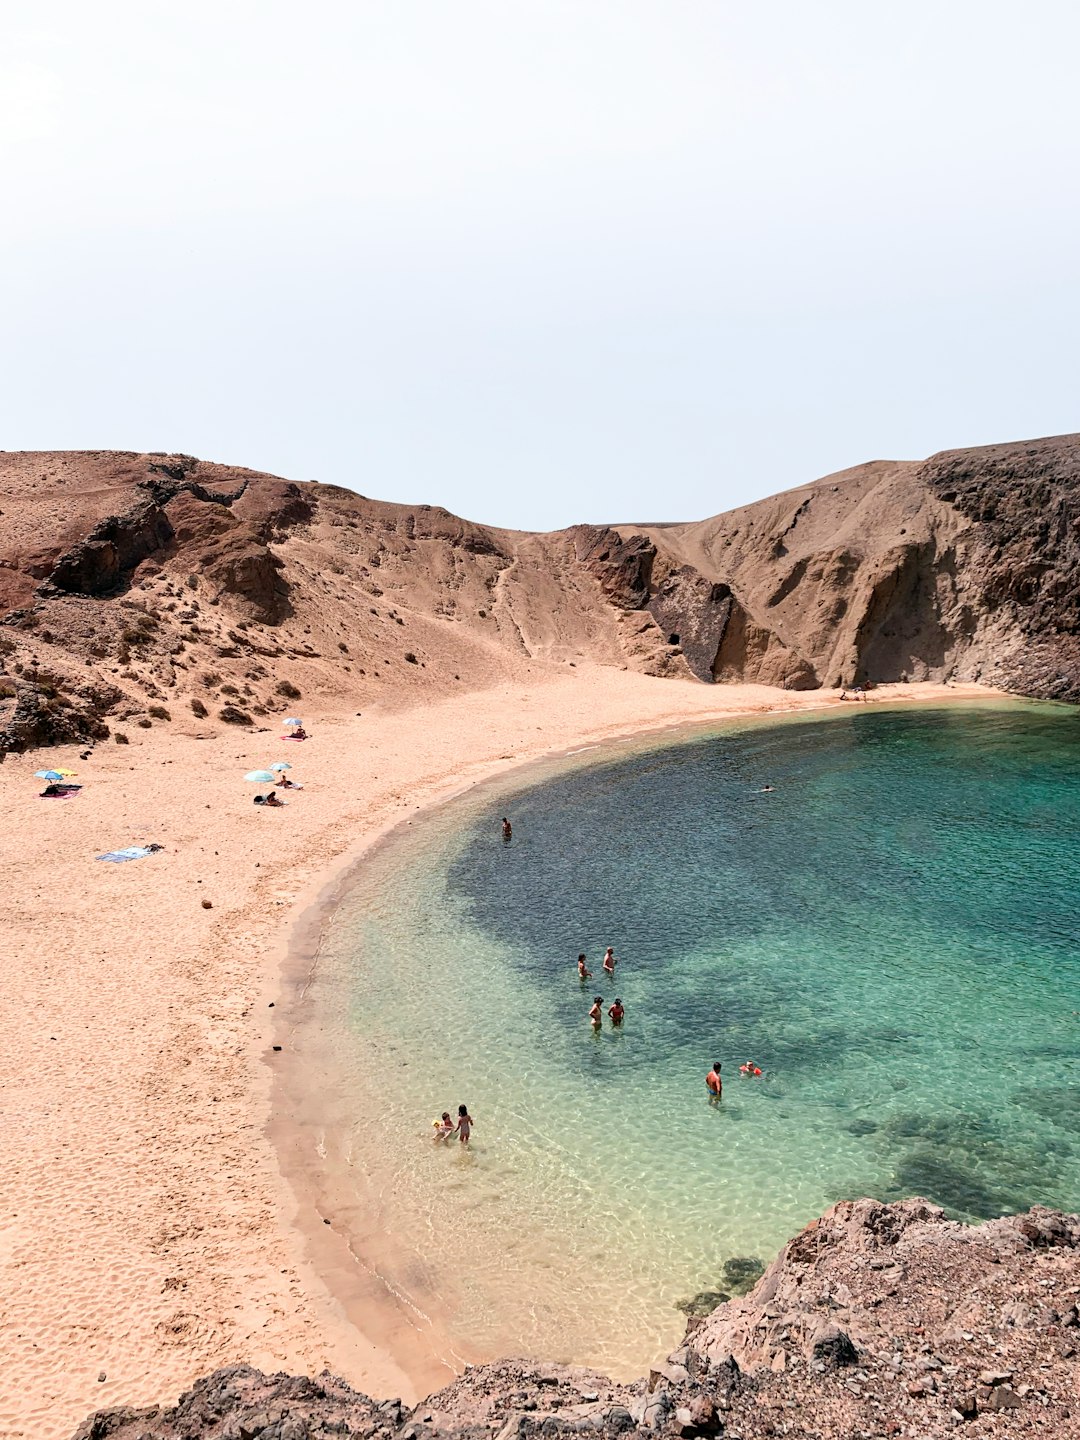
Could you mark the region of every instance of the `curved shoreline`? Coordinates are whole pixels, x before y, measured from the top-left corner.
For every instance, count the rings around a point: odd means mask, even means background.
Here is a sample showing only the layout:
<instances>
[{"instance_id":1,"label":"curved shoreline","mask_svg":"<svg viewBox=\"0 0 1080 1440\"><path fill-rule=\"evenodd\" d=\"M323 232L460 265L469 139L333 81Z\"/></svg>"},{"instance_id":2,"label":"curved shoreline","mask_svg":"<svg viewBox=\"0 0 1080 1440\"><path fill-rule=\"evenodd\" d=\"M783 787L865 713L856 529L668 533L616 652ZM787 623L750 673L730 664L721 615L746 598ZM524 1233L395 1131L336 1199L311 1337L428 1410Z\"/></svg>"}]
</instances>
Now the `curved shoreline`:
<instances>
[{"instance_id":1,"label":"curved shoreline","mask_svg":"<svg viewBox=\"0 0 1080 1440\"><path fill-rule=\"evenodd\" d=\"M275 1071L270 1128L283 1178L297 1205L293 1223L305 1238L308 1257L343 1309L346 1319L391 1356L413 1383L416 1400L460 1374L466 1364L484 1363L497 1357L456 1353L438 1321L387 1277L381 1257L400 1258L392 1243L358 1244L339 1215L348 1208L347 1186L339 1186L310 1150L303 1154L295 1116L297 1102L306 1092L301 1060L278 1065ZM657 721L651 718L607 732L578 735L573 742L525 754L507 766L499 762L482 763L471 779L433 788L410 817L392 821L359 838L337 862L290 929L281 963L281 983L290 998L288 1015L279 1010L275 1035L287 1057L308 1018L303 1013L309 988L318 973L319 950L325 930L368 857L398 843L406 827L426 821L466 795L502 790L510 781L514 790L529 788L574 757L588 755L587 765L614 759L616 746L653 739L661 745L692 740L726 721L784 721L844 713L836 694L776 692L773 704L724 705L713 712ZM870 703L898 707L913 703L930 706L979 701L1007 703L1014 698L982 687L906 686L882 687Z\"/></svg>"},{"instance_id":2,"label":"curved shoreline","mask_svg":"<svg viewBox=\"0 0 1080 1440\"><path fill-rule=\"evenodd\" d=\"M7 757L0 773L0 799L8 819L0 844L8 884L10 922L0 968L9 1019L0 1053L0 1155L9 1205L0 1225L0 1342L7 1361L0 1383L0 1433L25 1440L65 1440L86 1413L109 1404L171 1401L200 1374L237 1361L297 1373L330 1369L371 1394L406 1394L418 1388L398 1361L377 1292L353 1315L337 1300L334 1260L313 1252L309 1233L332 1230L300 1208L268 1137L277 1056L273 1026L288 1020L295 988L295 925L310 924L369 847L419 810L538 759L608 740L744 715L829 710L839 702L823 692L790 693L757 686L709 687L581 663L570 671L536 661L529 677L403 709L310 714L311 740L289 754L305 790L277 814L253 806L243 773L279 757L278 730L203 729L183 719L132 734L129 746L100 745L85 763L74 745ZM874 692L877 701L934 702L1009 698L979 686L905 685ZM73 803L42 804L33 774L45 762L78 771L83 790ZM96 854L151 839L165 850L130 865L101 865Z\"/></svg>"}]
</instances>

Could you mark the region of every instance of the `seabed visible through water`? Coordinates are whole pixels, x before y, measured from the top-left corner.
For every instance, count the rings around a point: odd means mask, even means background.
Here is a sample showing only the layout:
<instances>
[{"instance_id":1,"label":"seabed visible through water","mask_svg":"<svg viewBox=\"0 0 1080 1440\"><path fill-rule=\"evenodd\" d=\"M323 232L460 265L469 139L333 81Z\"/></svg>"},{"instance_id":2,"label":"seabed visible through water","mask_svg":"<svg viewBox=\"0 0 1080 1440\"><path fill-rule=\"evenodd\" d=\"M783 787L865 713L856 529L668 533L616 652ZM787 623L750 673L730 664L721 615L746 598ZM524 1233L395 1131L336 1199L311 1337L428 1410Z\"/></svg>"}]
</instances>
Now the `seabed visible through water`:
<instances>
[{"instance_id":1,"label":"seabed visible through water","mask_svg":"<svg viewBox=\"0 0 1080 1440\"><path fill-rule=\"evenodd\" d=\"M840 1197L924 1195L969 1220L1040 1204L1080 1206L1080 715L1067 707L982 703L962 707L878 709L730 723L685 737L592 750L455 800L367 856L326 928L297 1041L309 1079L297 1116L356 1248L416 1315L430 1318L469 1359L519 1352L634 1374L681 1336L680 1300L723 1285L732 1258L769 1259L790 1235ZM465 1101L476 1121L471 1148L433 1143L431 1119ZM594 994L624 1000L626 1023L593 1033L586 1015ZM712 1060L723 1062L724 1103L710 1106L703 1081ZM605 944L621 957L613 982L599 970ZM595 980L578 981L576 955L586 951ZM747 1059L763 1068L760 1079L739 1079ZM513 843L500 840L502 814L513 818Z\"/></svg>"}]
</instances>

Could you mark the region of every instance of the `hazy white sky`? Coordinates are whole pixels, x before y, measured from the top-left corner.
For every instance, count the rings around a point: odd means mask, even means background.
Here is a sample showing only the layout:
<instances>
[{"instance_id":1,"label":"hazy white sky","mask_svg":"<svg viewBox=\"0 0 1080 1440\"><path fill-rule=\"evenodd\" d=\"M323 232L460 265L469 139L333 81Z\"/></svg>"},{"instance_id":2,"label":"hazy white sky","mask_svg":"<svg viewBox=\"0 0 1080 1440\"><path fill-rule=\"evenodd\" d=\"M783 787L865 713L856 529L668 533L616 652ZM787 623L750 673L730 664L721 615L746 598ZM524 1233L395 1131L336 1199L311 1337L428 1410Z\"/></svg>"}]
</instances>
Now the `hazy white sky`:
<instances>
[{"instance_id":1,"label":"hazy white sky","mask_svg":"<svg viewBox=\"0 0 1080 1440\"><path fill-rule=\"evenodd\" d=\"M1080 198L1080 8L1067 0L894 0L339 0L67 0L21 5L0 5L0 238L4 283L0 447L178 450L523 527L702 516L860 461L1078 429Z\"/></svg>"}]
</instances>

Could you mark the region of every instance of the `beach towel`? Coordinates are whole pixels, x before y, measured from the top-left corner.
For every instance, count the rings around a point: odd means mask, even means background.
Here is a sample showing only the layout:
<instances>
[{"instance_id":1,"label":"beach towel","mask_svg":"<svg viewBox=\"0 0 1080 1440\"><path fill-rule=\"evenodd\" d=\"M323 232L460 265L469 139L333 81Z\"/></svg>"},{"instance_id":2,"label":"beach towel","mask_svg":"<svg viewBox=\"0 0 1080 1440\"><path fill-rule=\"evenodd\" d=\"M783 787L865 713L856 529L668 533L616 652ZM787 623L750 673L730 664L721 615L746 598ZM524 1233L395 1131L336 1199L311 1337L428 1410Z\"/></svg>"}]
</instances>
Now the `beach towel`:
<instances>
[{"instance_id":1,"label":"beach towel","mask_svg":"<svg viewBox=\"0 0 1080 1440\"><path fill-rule=\"evenodd\" d=\"M77 798L81 791L81 787L76 786L68 788L48 790L39 793L39 798L53 798L66 800L72 798Z\"/></svg>"},{"instance_id":2,"label":"beach towel","mask_svg":"<svg viewBox=\"0 0 1080 1440\"><path fill-rule=\"evenodd\" d=\"M291 734L280 736L282 740L301 742L309 738L307 735L301 736Z\"/></svg>"},{"instance_id":3,"label":"beach towel","mask_svg":"<svg viewBox=\"0 0 1080 1440\"><path fill-rule=\"evenodd\" d=\"M152 847L138 847L134 846L106 853L95 857L99 860L120 863L145 857L153 852Z\"/></svg>"}]
</instances>

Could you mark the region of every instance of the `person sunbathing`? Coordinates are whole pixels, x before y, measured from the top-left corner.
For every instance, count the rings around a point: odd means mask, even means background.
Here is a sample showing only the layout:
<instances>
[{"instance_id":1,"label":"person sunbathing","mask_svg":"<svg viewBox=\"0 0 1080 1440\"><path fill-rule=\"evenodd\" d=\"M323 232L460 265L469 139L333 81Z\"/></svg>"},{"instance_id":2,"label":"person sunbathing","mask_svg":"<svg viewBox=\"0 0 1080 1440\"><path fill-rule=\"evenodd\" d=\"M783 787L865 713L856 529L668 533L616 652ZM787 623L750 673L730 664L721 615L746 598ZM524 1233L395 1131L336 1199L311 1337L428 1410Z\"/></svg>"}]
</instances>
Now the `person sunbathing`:
<instances>
[{"instance_id":1,"label":"person sunbathing","mask_svg":"<svg viewBox=\"0 0 1080 1440\"><path fill-rule=\"evenodd\" d=\"M280 808L282 803L273 791L265 795L264 804L269 807Z\"/></svg>"}]
</instances>

